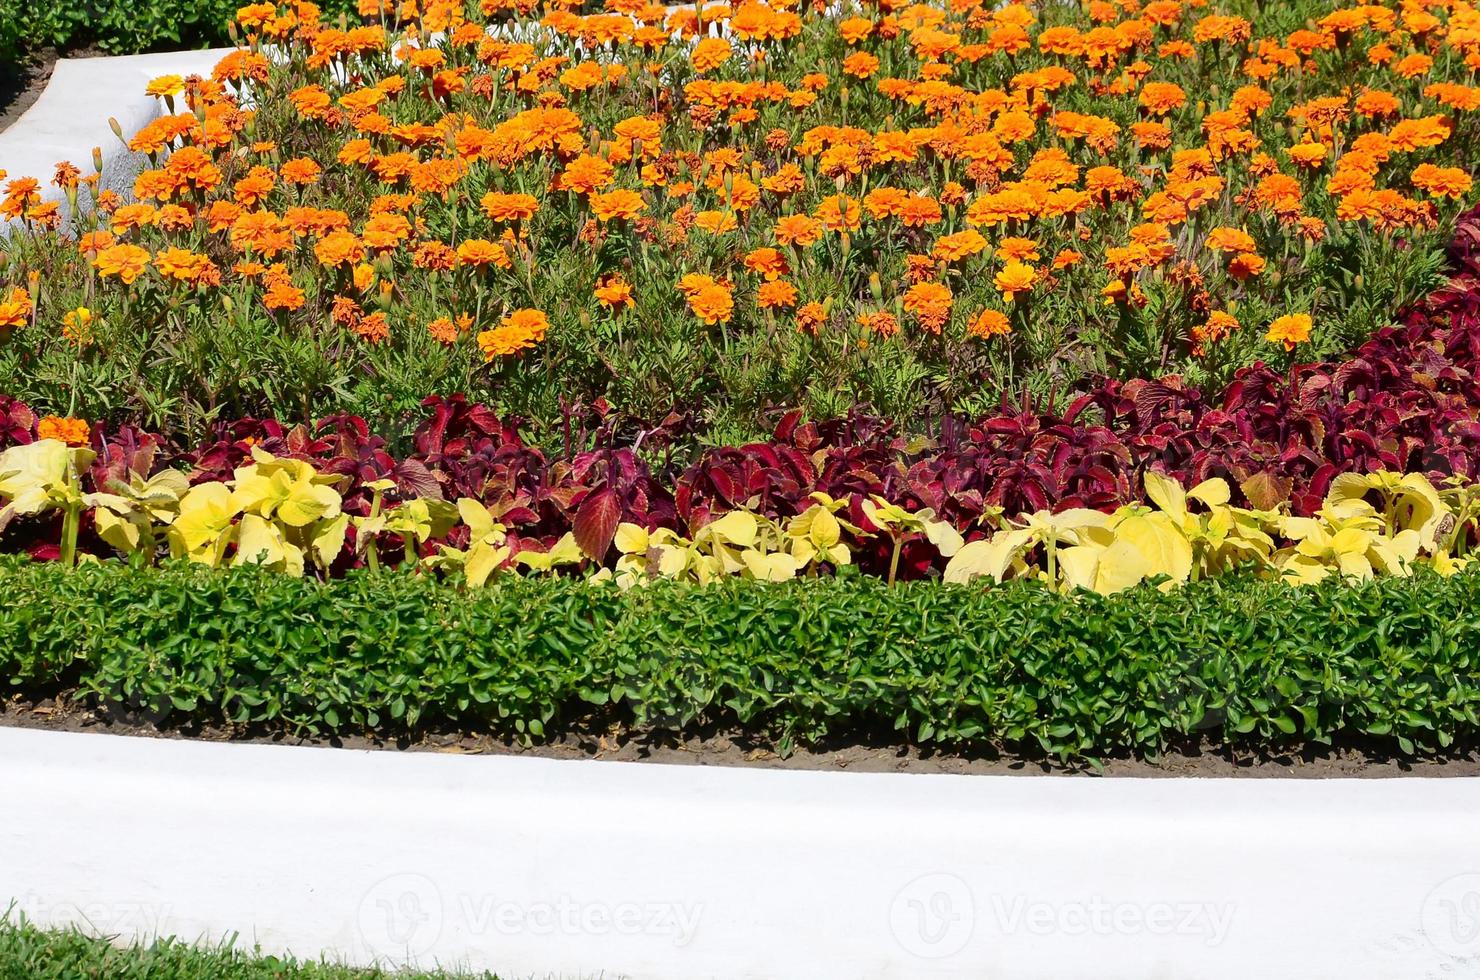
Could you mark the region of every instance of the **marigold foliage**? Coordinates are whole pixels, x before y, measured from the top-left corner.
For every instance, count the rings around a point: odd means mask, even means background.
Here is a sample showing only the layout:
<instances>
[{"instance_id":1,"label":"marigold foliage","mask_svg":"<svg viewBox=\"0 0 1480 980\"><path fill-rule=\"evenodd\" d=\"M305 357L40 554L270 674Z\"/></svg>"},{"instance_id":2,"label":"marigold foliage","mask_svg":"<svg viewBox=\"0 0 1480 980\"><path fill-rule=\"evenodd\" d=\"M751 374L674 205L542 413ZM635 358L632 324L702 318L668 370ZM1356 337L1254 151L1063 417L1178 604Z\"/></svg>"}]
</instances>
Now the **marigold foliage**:
<instances>
[{"instance_id":1,"label":"marigold foliage","mask_svg":"<svg viewBox=\"0 0 1480 980\"><path fill-rule=\"evenodd\" d=\"M156 412L198 431L221 413L304 418L347 409L379 422L405 415L424 395L463 393L548 426L571 397L658 419L678 405L700 406L718 436L759 432L768 406L799 405L824 418L866 401L907 422L945 410L980 412L1006 391L1048 391L1099 373L1125 378L1176 371L1193 382L1219 381L1258 359L1282 364L1345 351L1436 281L1445 226L1472 197L1480 15L1471 4L1255 5L1236 0L1070 5L760 3L664 8L611 0L600 10L530 2L360 4L362 18L339 24L308 3L250 4L237 14L242 44L206 78L158 78L146 87L164 113L125 142L149 160L127 197L101 190L98 175L64 162L53 175L7 175L0 205L13 233L0 244L0 387L45 409L99 418ZM47 178L79 209L40 199Z\"/></svg>"}]
</instances>

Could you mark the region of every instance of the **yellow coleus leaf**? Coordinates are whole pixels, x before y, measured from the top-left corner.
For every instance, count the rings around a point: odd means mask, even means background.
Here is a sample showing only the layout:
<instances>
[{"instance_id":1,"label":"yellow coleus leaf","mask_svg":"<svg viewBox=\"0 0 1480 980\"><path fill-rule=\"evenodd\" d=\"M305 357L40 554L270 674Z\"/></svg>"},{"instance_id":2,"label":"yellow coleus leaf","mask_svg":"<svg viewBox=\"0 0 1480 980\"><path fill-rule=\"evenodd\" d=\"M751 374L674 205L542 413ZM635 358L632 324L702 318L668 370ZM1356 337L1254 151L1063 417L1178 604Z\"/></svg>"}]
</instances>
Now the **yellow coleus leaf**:
<instances>
[{"instance_id":1,"label":"yellow coleus leaf","mask_svg":"<svg viewBox=\"0 0 1480 980\"><path fill-rule=\"evenodd\" d=\"M1126 515L1114 525L1114 539L1099 558L1095 590L1107 594L1129 587L1148 578L1166 576L1174 582L1186 582L1190 575L1193 556L1191 544L1167 513Z\"/></svg>"},{"instance_id":2,"label":"yellow coleus leaf","mask_svg":"<svg viewBox=\"0 0 1480 980\"><path fill-rule=\"evenodd\" d=\"M729 512L706 525L702 530L728 544L743 548L754 546L759 530L758 519L750 512L737 510Z\"/></svg>"},{"instance_id":3,"label":"yellow coleus leaf","mask_svg":"<svg viewBox=\"0 0 1480 980\"><path fill-rule=\"evenodd\" d=\"M1231 501L1231 489L1227 481L1221 478L1211 478L1202 482L1186 493L1189 499L1195 499L1210 507L1220 507L1225 506Z\"/></svg>"},{"instance_id":4,"label":"yellow coleus leaf","mask_svg":"<svg viewBox=\"0 0 1480 980\"><path fill-rule=\"evenodd\" d=\"M333 564L343 550L350 516L341 513L338 517L320 522L313 530L310 549L316 563L320 568L327 569Z\"/></svg>"},{"instance_id":5,"label":"yellow coleus leaf","mask_svg":"<svg viewBox=\"0 0 1480 980\"><path fill-rule=\"evenodd\" d=\"M301 550L287 541L282 532L275 524L255 514L244 514L238 526L237 553L232 564L236 566L258 565L296 577L302 577L304 570L304 556Z\"/></svg>"},{"instance_id":6,"label":"yellow coleus leaf","mask_svg":"<svg viewBox=\"0 0 1480 980\"><path fill-rule=\"evenodd\" d=\"M9 501L0 514L0 528L14 515L34 515L52 506L51 489L67 482L71 452L65 443L51 438L12 447L0 454L0 496ZM88 453L89 462L92 454Z\"/></svg>"},{"instance_id":7,"label":"yellow coleus leaf","mask_svg":"<svg viewBox=\"0 0 1480 980\"><path fill-rule=\"evenodd\" d=\"M223 483L205 483L192 488L181 498L179 513L170 527L169 536L172 552L176 557L187 556L192 560L214 566L218 565L232 537L233 522L240 511L237 500L231 490Z\"/></svg>"},{"instance_id":8,"label":"yellow coleus leaf","mask_svg":"<svg viewBox=\"0 0 1480 980\"><path fill-rule=\"evenodd\" d=\"M500 544L495 545L481 539L468 550L464 566L465 580L470 587L481 588L487 581L507 560L510 550L508 546Z\"/></svg>"},{"instance_id":9,"label":"yellow coleus leaf","mask_svg":"<svg viewBox=\"0 0 1480 980\"><path fill-rule=\"evenodd\" d=\"M128 555L138 550L141 538L141 529L136 521L122 517L107 507L98 507L93 511L95 532L107 543L119 551Z\"/></svg>"},{"instance_id":10,"label":"yellow coleus leaf","mask_svg":"<svg viewBox=\"0 0 1480 980\"><path fill-rule=\"evenodd\" d=\"M622 522L618 526L613 540L619 551L626 555L638 555L645 554L649 547L649 535L645 528L634 523L628 522Z\"/></svg>"},{"instance_id":11,"label":"yellow coleus leaf","mask_svg":"<svg viewBox=\"0 0 1480 980\"><path fill-rule=\"evenodd\" d=\"M1003 581L1008 570L1026 547L1032 543L1034 536L1032 531L1026 528L1000 532L988 539L966 543L952 556L946 567L943 577L946 582L965 583L979 577L988 577L997 582Z\"/></svg>"},{"instance_id":12,"label":"yellow coleus leaf","mask_svg":"<svg viewBox=\"0 0 1480 980\"><path fill-rule=\"evenodd\" d=\"M1183 488L1178 482L1163 474L1149 470L1144 474L1143 483L1147 498L1159 508L1170 515L1180 523L1186 517L1186 494Z\"/></svg>"},{"instance_id":13,"label":"yellow coleus leaf","mask_svg":"<svg viewBox=\"0 0 1480 980\"><path fill-rule=\"evenodd\" d=\"M783 552L764 554L755 550L745 550L741 557L749 574L752 578L760 581L777 582L790 580L795 577L801 565L794 557Z\"/></svg>"}]
</instances>

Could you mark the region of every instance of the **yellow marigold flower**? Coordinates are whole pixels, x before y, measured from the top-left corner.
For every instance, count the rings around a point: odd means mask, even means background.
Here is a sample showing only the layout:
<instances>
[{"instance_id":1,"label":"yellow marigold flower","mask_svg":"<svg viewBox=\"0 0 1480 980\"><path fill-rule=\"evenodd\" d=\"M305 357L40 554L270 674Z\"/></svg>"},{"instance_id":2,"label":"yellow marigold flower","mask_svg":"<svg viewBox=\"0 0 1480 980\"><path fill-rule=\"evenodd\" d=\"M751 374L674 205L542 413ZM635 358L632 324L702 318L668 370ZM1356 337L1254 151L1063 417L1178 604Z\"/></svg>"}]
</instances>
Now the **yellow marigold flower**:
<instances>
[{"instance_id":1,"label":"yellow marigold flower","mask_svg":"<svg viewBox=\"0 0 1480 980\"><path fill-rule=\"evenodd\" d=\"M1037 270L1032 266L1024 262L1010 261L994 277L994 283L1001 292L1006 301L1012 301L1018 293L1030 291L1037 278Z\"/></svg>"},{"instance_id":2,"label":"yellow marigold flower","mask_svg":"<svg viewBox=\"0 0 1480 980\"><path fill-rule=\"evenodd\" d=\"M1295 313L1279 317L1270 324L1266 337L1268 341L1282 343L1287 351L1293 349L1296 344L1308 341L1313 325L1312 317L1304 313Z\"/></svg>"},{"instance_id":3,"label":"yellow marigold flower","mask_svg":"<svg viewBox=\"0 0 1480 980\"><path fill-rule=\"evenodd\" d=\"M185 89L185 81L183 77L173 74L156 77L146 85L146 94L152 97L171 97L183 93Z\"/></svg>"}]
</instances>

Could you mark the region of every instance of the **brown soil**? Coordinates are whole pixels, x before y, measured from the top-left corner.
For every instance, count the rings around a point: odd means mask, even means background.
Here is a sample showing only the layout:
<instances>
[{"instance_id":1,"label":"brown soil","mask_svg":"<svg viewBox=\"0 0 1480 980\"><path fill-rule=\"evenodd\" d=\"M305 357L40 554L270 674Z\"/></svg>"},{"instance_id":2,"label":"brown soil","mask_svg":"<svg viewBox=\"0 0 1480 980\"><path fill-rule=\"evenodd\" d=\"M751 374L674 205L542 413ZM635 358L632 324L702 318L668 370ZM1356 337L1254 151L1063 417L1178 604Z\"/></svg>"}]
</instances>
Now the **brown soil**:
<instances>
[{"instance_id":1,"label":"brown soil","mask_svg":"<svg viewBox=\"0 0 1480 980\"><path fill-rule=\"evenodd\" d=\"M1143 777L1348 778L1480 776L1480 754L1471 751L1436 760L1396 758L1358 746L1336 747L1313 746L1289 755L1239 754L1217 746L1197 748L1153 759L1107 759L1100 770L1088 765L1067 766L1050 760L995 753L951 753L902 744L853 742L799 749L785 758L741 733L719 732L676 738L620 730L563 734L540 746L528 747L486 734L430 733L414 741L389 742L373 738L307 738L210 726L181 730L80 706L64 697L35 702L18 699L0 703L0 727L170 738L471 755L497 755L698 765L745 766L779 769L874 772L1018 775L1093 775Z\"/></svg>"},{"instance_id":2,"label":"brown soil","mask_svg":"<svg viewBox=\"0 0 1480 980\"><path fill-rule=\"evenodd\" d=\"M47 49L31 60L0 65L0 131L3 131L16 121L36 100L47 85L58 57L55 51Z\"/></svg>"},{"instance_id":3,"label":"brown soil","mask_svg":"<svg viewBox=\"0 0 1480 980\"><path fill-rule=\"evenodd\" d=\"M22 61L0 64L0 131L4 131L31 107L47 86L56 63L61 57L82 58L107 56L106 52L91 47L67 51L64 55L51 48L43 49Z\"/></svg>"}]
</instances>

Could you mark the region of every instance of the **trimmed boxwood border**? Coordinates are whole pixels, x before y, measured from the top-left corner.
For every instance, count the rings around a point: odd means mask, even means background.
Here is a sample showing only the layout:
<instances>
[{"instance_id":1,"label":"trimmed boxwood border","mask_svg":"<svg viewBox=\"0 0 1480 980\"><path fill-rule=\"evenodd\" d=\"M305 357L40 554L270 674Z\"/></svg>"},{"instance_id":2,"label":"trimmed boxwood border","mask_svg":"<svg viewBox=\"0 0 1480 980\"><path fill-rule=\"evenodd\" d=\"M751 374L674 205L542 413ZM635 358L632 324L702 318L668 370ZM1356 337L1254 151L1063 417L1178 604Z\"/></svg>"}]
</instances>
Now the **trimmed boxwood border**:
<instances>
[{"instance_id":1,"label":"trimmed boxwood border","mask_svg":"<svg viewBox=\"0 0 1480 980\"><path fill-rule=\"evenodd\" d=\"M1114 596L1056 596L1028 582L985 589L920 582L893 588L856 573L773 585L728 581L703 588L663 583L627 592L570 579L509 578L473 594L418 574L357 572L325 584L253 570L136 569L114 563L75 570L6 557L0 568L0 675L13 693L33 697L69 690L171 727L224 723L303 734L402 737L431 729L485 732L536 741L557 731L619 723L633 730L684 733L710 726L737 727L786 751L794 744L885 731L925 747L1020 750L1071 758L1153 754L1198 741L1267 751L1339 739L1410 753L1446 752L1475 743L1480 718L1480 571L1303 588L1236 575L1164 592L1147 586Z\"/></svg>"}]
</instances>

